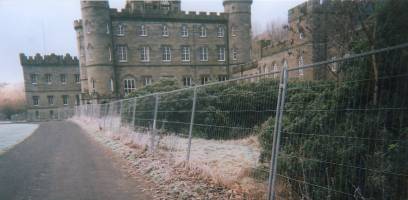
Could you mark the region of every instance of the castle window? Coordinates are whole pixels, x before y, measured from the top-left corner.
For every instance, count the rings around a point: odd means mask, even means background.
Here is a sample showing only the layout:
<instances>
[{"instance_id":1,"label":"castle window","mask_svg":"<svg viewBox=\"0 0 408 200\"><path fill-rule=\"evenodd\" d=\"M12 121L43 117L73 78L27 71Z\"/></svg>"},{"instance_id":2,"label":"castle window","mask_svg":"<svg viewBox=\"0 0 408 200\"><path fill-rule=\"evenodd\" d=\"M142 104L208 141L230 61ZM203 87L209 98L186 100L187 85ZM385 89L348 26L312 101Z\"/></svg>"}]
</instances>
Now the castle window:
<instances>
[{"instance_id":1,"label":"castle window","mask_svg":"<svg viewBox=\"0 0 408 200\"><path fill-rule=\"evenodd\" d=\"M54 105L54 96L47 96L49 106L50 105Z\"/></svg>"},{"instance_id":2,"label":"castle window","mask_svg":"<svg viewBox=\"0 0 408 200\"><path fill-rule=\"evenodd\" d=\"M110 46L108 49L109 59L109 61L112 61L112 50Z\"/></svg>"},{"instance_id":3,"label":"castle window","mask_svg":"<svg viewBox=\"0 0 408 200\"><path fill-rule=\"evenodd\" d=\"M118 34L116 35L120 36L124 36L125 34L125 26L123 24L119 24L118 27Z\"/></svg>"},{"instance_id":4,"label":"castle window","mask_svg":"<svg viewBox=\"0 0 408 200\"><path fill-rule=\"evenodd\" d=\"M141 61L146 62L148 62L150 59L150 48L145 46L146 47L142 47L140 53L140 57Z\"/></svg>"},{"instance_id":5,"label":"castle window","mask_svg":"<svg viewBox=\"0 0 408 200\"><path fill-rule=\"evenodd\" d=\"M218 61L225 61L225 47L218 47Z\"/></svg>"},{"instance_id":6,"label":"castle window","mask_svg":"<svg viewBox=\"0 0 408 200\"><path fill-rule=\"evenodd\" d=\"M110 28L109 24L106 24L106 34L110 34Z\"/></svg>"},{"instance_id":7,"label":"castle window","mask_svg":"<svg viewBox=\"0 0 408 200\"><path fill-rule=\"evenodd\" d=\"M153 84L152 83L152 77L150 76L145 76L144 79L143 85L145 86Z\"/></svg>"},{"instance_id":8,"label":"castle window","mask_svg":"<svg viewBox=\"0 0 408 200\"><path fill-rule=\"evenodd\" d=\"M65 74L61 74L60 76L60 80L62 84L66 84L66 75Z\"/></svg>"},{"instance_id":9,"label":"castle window","mask_svg":"<svg viewBox=\"0 0 408 200\"><path fill-rule=\"evenodd\" d=\"M31 80L31 84L34 85L36 85L38 82L38 75L36 74L31 74L30 76Z\"/></svg>"},{"instance_id":10,"label":"castle window","mask_svg":"<svg viewBox=\"0 0 408 200\"><path fill-rule=\"evenodd\" d=\"M62 95L63 104L64 106L68 105L68 100L69 96L67 95Z\"/></svg>"},{"instance_id":11,"label":"castle window","mask_svg":"<svg viewBox=\"0 0 408 200\"><path fill-rule=\"evenodd\" d=\"M200 50L200 61L208 61L208 48L206 47L201 47Z\"/></svg>"},{"instance_id":12,"label":"castle window","mask_svg":"<svg viewBox=\"0 0 408 200\"><path fill-rule=\"evenodd\" d=\"M186 76L184 77L183 78L183 86L187 87L192 86L192 77L190 76Z\"/></svg>"},{"instance_id":13,"label":"castle window","mask_svg":"<svg viewBox=\"0 0 408 200\"><path fill-rule=\"evenodd\" d=\"M109 83L109 88L111 92L114 92L114 82L112 78L110 79L108 85Z\"/></svg>"},{"instance_id":14,"label":"castle window","mask_svg":"<svg viewBox=\"0 0 408 200\"><path fill-rule=\"evenodd\" d=\"M78 95L74 96L76 97L76 105L80 105L80 96Z\"/></svg>"},{"instance_id":15,"label":"castle window","mask_svg":"<svg viewBox=\"0 0 408 200\"><path fill-rule=\"evenodd\" d=\"M181 28L181 36L184 37L188 37L188 27L185 25L184 24Z\"/></svg>"},{"instance_id":16,"label":"castle window","mask_svg":"<svg viewBox=\"0 0 408 200\"><path fill-rule=\"evenodd\" d=\"M76 84L80 84L80 75L78 74L73 75L75 76L75 82Z\"/></svg>"},{"instance_id":17,"label":"castle window","mask_svg":"<svg viewBox=\"0 0 408 200\"><path fill-rule=\"evenodd\" d=\"M304 66L304 61L303 56L300 56L299 59L298 63L300 68L301 66L302 68ZM298 72L299 76L303 76L304 74L304 70L305 69L301 68L298 70Z\"/></svg>"},{"instance_id":18,"label":"castle window","mask_svg":"<svg viewBox=\"0 0 408 200\"><path fill-rule=\"evenodd\" d=\"M133 79L125 79L124 82L124 90L125 96L126 96L135 90L135 80Z\"/></svg>"},{"instance_id":19,"label":"castle window","mask_svg":"<svg viewBox=\"0 0 408 200\"><path fill-rule=\"evenodd\" d=\"M52 75L50 74L46 74L45 76L47 84L50 85L52 84Z\"/></svg>"},{"instance_id":20,"label":"castle window","mask_svg":"<svg viewBox=\"0 0 408 200\"><path fill-rule=\"evenodd\" d=\"M163 25L162 30L162 36L167 37L169 36L168 27L167 25Z\"/></svg>"},{"instance_id":21,"label":"castle window","mask_svg":"<svg viewBox=\"0 0 408 200\"><path fill-rule=\"evenodd\" d=\"M203 25L201 26L200 27L200 37L207 37L207 28Z\"/></svg>"},{"instance_id":22,"label":"castle window","mask_svg":"<svg viewBox=\"0 0 408 200\"><path fill-rule=\"evenodd\" d=\"M206 75L202 75L204 76L201 76L201 83L202 85L207 84L210 80L210 76Z\"/></svg>"},{"instance_id":23,"label":"castle window","mask_svg":"<svg viewBox=\"0 0 408 200\"><path fill-rule=\"evenodd\" d=\"M185 62L190 61L190 48L187 46L183 46L181 49L181 60Z\"/></svg>"},{"instance_id":24,"label":"castle window","mask_svg":"<svg viewBox=\"0 0 408 200\"><path fill-rule=\"evenodd\" d=\"M228 76L226 75L219 75L218 78L219 81L224 81L228 80Z\"/></svg>"},{"instance_id":25,"label":"castle window","mask_svg":"<svg viewBox=\"0 0 408 200\"><path fill-rule=\"evenodd\" d=\"M237 60L238 59L238 55L237 48L233 48L232 51L232 58L233 60Z\"/></svg>"},{"instance_id":26,"label":"castle window","mask_svg":"<svg viewBox=\"0 0 408 200\"><path fill-rule=\"evenodd\" d=\"M141 25L140 28L140 36L148 36L147 29L145 26L146 25Z\"/></svg>"},{"instance_id":27,"label":"castle window","mask_svg":"<svg viewBox=\"0 0 408 200\"><path fill-rule=\"evenodd\" d=\"M118 45L118 50L119 62L127 62L127 46L125 45Z\"/></svg>"},{"instance_id":28,"label":"castle window","mask_svg":"<svg viewBox=\"0 0 408 200\"><path fill-rule=\"evenodd\" d=\"M234 26L232 26L231 29L231 36L235 37L236 35L237 37L237 28Z\"/></svg>"},{"instance_id":29,"label":"castle window","mask_svg":"<svg viewBox=\"0 0 408 200\"><path fill-rule=\"evenodd\" d=\"M92 85L92 91L95 92L95 88L96 82L93 78L91 81Z\"/></svg>"},{"instance_id":30,"label":"castle window","mask_svg":"<svg viewBox=\"0 0 408 200\"><path fill-rule=\"evenodd\" d=\"M162 61L171 61L171 48L168 46L163 46L162 49Z\"/></svg>"},{"instance_id":31,"label":"castle window","mask_svg":"<svg viewBox=\"0 0 408 200\"><path fill-rule=\"evenodd\" d=\"M39 96L33 96L32 98L33 102L33 106L38 106L39 104Z\"/></svg>"},{"instance_id":32,"label":"castle window","mask_svg":"<svg viewBox=\"0 0 408 200\"><path fill-rule=\"evenodd\" d=\"M224 27L220 26L218 26L217 31L217 37L221 38L224 37Z\"/></svg>"}]
</instances>

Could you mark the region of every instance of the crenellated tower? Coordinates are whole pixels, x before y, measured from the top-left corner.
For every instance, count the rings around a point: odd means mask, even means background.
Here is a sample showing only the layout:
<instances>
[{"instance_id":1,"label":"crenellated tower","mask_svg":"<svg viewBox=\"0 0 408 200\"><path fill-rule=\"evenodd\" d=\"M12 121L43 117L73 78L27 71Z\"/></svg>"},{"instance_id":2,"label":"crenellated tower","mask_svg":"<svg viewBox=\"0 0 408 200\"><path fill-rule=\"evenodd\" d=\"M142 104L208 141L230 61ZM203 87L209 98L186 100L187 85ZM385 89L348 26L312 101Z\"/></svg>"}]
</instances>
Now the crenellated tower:
<instances>
[{"instance_id":1,"label":"crenellated tower","mask_svg":"<svg viewBox=\"0 0 408 200\"><path fill-rule=\"evenodd\" d=\"M235 65L250 63L252 60L251 53L247 53L251 48L251 10L252 0L223 0L224 12L229 15L228 21L229 19L229 47L230 57L229 59L231 64Z\"/></svg>"},{"instance_id":2,"label":"crenellated tower","mask_svg":"<svg viewBox=\"0 0 408 200\"><path fill-rule=\"evenodd\" d=\"M108 0L92 1L82 1L81 2L83 43L85 64L89 95L91 99L98 103L108 102L116 98L115 69L113 63L113 49L111 33L112 34L110 11Z\"/></svg>"}]
</instances>

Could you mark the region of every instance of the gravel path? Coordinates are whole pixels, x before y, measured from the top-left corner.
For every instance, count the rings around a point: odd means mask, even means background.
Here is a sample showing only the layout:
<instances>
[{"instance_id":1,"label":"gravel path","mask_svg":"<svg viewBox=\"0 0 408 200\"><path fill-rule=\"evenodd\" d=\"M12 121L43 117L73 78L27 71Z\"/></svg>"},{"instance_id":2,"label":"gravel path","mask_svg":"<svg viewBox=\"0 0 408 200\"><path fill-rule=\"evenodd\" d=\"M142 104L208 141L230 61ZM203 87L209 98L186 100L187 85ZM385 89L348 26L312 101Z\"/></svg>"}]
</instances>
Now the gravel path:
<instances>
[{"instance_id":1,"label":"gravel path","mask_svg":"<svg viewBox=\"0 0 408 200\"><path fill-rule=\"evenodd\" d=\"M121 162L110 152L105 149L97 143L88 138L79 126L70 122L48 122L42 124L31 136L11 150L0 156L0 199L11 200L15 199L22 200L125 200L143 200L152 199L150 195L142 189L147 183L138 177L129 177L127 173L121 169Z\"/></svg>"}]
</instances>

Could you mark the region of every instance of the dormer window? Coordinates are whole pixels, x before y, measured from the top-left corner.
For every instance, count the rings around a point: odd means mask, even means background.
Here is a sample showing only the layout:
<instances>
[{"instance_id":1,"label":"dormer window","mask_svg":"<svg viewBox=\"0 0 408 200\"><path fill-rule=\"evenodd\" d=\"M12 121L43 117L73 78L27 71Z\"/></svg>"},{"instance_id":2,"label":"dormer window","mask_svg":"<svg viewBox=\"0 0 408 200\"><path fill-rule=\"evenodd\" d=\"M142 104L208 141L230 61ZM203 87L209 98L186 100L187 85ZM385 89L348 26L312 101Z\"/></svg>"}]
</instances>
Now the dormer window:
<instances>
[{"instance_id":1,"label":"dormer window","mask_svg":"<svg viewBox=\"0 0 408 200\"><path fill-rule=\"evenodd\" d=\"M168 37L169 36L168 27L167 25L163 25L162 30L162 36L164 37Z\"/></svg>"},{"instance_id":2,"label":"dormer window","mask_svg":"<svg viewBox=\"0 0 408 200\"><path fill-rule=\"evenodd\" d=\"M141 25L140 28L140 36L147 36L148 35L147 30L145 26L146 25Z\"/></svg>"},{"instance_id":3,"label":"dormer window","mask_svg":"<svg viewBox=\"0 0 408 200\"><path fill-rule=\"evenodd\" d=\"M203 24L200 28L200 37L207 37L207 29Z\"/></svg>"},{"instance_id":4,"label":"dormer window","mask_svg":"<svg viewBox=\"0 0 408 200\"><path fill-rule=\"evenodd\" d=\"M185 25L184 24L181 28L181 36L184 37L188 37L188 27Z\"/></svg>"},{"instance_id":5,"label":"dormer window","mask_svg":"<svg viewBox=\"0 0 408 200\"><path fill-rule=\"evenodd\" d=\"M220 26L218 26L217 33L217 37L221 38L224 37L224 27Z\"/></svg>"},{"instance_id":6,"label":"dormer window","mask_svg":"<svg viewBox=\"0 0 408 200\"><path fill-rule=\"evenodd\" d=\"M118 36L124 36L125 34L125 26L123 24L119 24L118 27Z\"/></svg>"}]
</instances>

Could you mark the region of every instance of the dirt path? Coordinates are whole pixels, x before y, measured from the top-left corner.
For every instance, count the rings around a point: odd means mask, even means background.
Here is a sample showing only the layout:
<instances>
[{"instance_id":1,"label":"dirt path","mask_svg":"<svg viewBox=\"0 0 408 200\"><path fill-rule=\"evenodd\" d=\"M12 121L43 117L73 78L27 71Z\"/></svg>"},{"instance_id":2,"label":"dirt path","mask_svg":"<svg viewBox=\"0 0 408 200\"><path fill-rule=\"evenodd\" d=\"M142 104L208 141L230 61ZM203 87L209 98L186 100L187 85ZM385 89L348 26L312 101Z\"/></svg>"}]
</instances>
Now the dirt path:
<instances>
[{"instance_id":1,"label":"dirt path","mask_svg":"<svg viewBox=\"0 0 408 200\"><path fill-rule=\"evenodd\" d=\"M148 193L142 191L146 183L142 179L128 177L123 171L113 156L98 144L87 137L80 127L70 122L49 122L41 124L39 128L30 137L10 151L0 156L0 199L11 200L15 199L22 200L125 200L143 200L152 199Z\"/></svg>"}]
</instances>

